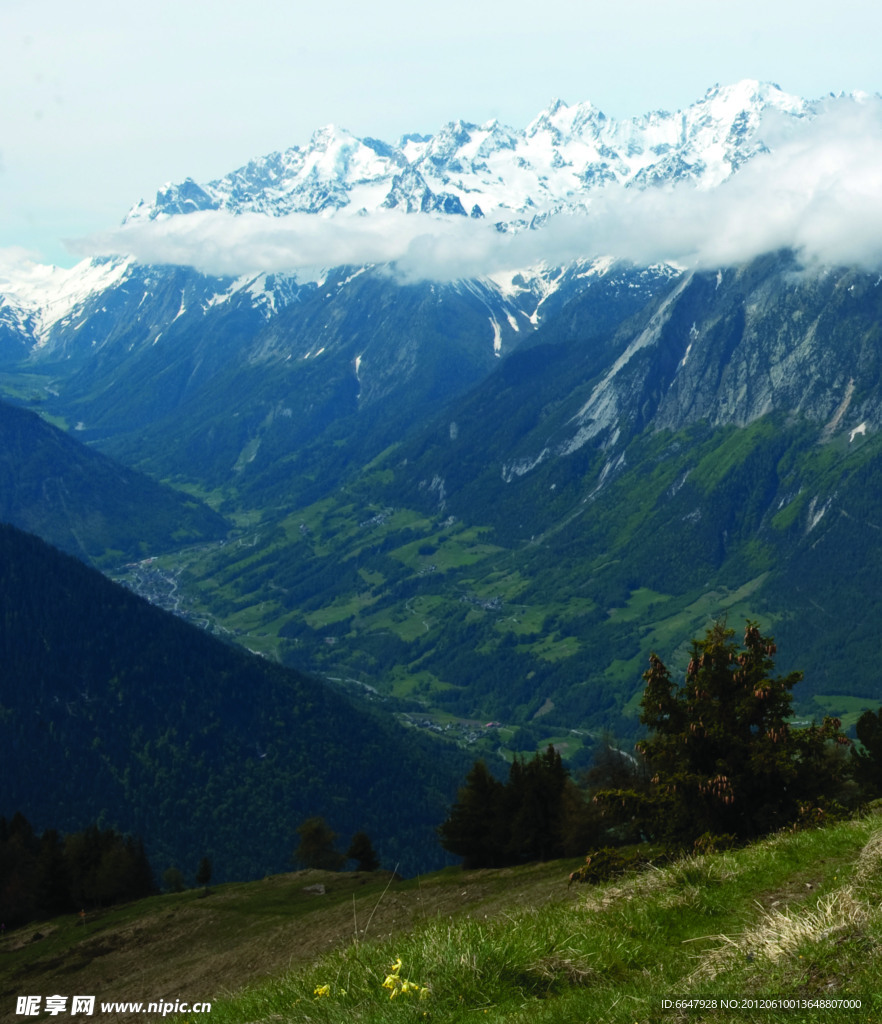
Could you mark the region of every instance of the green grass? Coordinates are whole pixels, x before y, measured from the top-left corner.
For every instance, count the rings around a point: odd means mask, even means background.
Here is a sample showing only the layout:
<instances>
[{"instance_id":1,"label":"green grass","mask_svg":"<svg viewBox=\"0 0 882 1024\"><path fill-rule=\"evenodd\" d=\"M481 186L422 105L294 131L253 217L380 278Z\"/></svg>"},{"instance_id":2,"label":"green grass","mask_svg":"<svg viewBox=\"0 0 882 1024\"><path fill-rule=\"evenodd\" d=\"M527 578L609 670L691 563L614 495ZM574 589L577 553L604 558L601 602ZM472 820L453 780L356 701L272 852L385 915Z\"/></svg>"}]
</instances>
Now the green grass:
<instances>
[{"instance_id":1,"label":"green grass","mask_svg":"<svg viewBox=\"0 0 882 1024\"><path fill-rule=\"evenodd\" d=\"M303 617L313 629L319 629L334 623L342 621L367 609L378 599L368 592L363 592L344 596L313 613L309 613Z\"/></svg>"},{"instance_id":2,"label":"green grass","mask_svg":"<svg viewBox=\"0 0 882 1024\"><path fill-rule=\"evenodd\" d=\"M882 1021L882 997L877 995L882 954L882 821L875 817L814 831L783 833L745 849L695 857L561 896L560 881L544 900L515 900L518 869L509 869L513 900L505 912L491 912L477 900L470 906L470 890L482 876L499 878L501 872L462 873L458 881L462 902L460 912L428 916L409 931L373 940L357 937L303 967L212 1006L213 1024L261 1024L273 1021L359 1022L430 1021L461 1022L480 1020L550 1024L579 1021L619 1024L714 1020L812 1022L823 1020ZM662 999L744 1000L767 997L798 999L862 998L864 1011L785 1010L663 1012ZM417 987L401 991L404 978Z\"/></svg>"},{"instance_id":3,"label":"green grass","mask_svg":"<svg viewBox=\"0 0 882 1024\"><path fill-rule=\"evenodd\" d=\"M533 643L517 645L517 650L522 653L530 653L546 661L554 662L574 656L580 651L580 644L577 638L570 636L562 636L558 633L547 635L540 640Z\"/></svg>"},{"instance_id":4,"label":"green grass","mask_svg":"<svg viewBox=\"0 0 882 1024\"><path fill-rule=\"evenodd\" d=\"M543 628L545 620L548 614L548 608L539 606L509 606L504 609L505 614L495 622L494 627L498 632L511 632L517 635L530 635L540 633Z\"/></svg>"},{"instance_id":5,"label":"green grass","mask_svg":"<svg viewBox=\"0 0 882 1024\"><path fill-rule=\"evenodd\" d=\"M759 617L753 612L750 599L762 586L769 574L764 573L732 589L717 587L676 600L643 588L632 593L625 608L614 609L609 617L644 622L640 656L625 661L615 660L604 673L612 680L640 679L649 652L669 650L672 643L679 637L700 635L710 622L724 615L736 626L742 626L746 619ZM686 643L682 643L677 653L684 667L688 659ZM640 668L636 675L627 676L629 666ZM669 613L653 619L652 614L657 611ZM766 623L771 619L767 613L763 618Z\"/></svg>"},{"instance_id":6,"label":"green grass","mask_svg":"<svg viewBox=\"0 0 882 1024\"><path fill-rule=\"evenodd\" d=\"M18 372L12 373L0 372L0 395L10 398L14 401L20 402L27 401L35 404L45 401L49 385L52 383L52 378L43 374Z\"/></svg>"},{"instance_id":7,"label":"green grass","mask_svg":"<svg viewBox=\"0 0 882 1024\"><path fill-rule=\"evenodd\" d=\"M605 673L606 677L614 681L623 683L632 680L639 680L648 663L648 658L641 653L628 660L614 659L607 668ZM640 693L642 697L642 686Z\"/></svg>"},{"instance_id":8,"label":"green grass","mask_svg":"<svg viewBox=\"0 0 882 1024\"><path fill-rule=\"evenodd\" d=\"M792 528L802 515L810 500L808 494L799 494L777 512L771 519L771 524L775 529L785 532Z\"/></svg>"},{"instance_id":9,"label":"green grass","mask_svg":"<svg viewBox=\"0 0 882 1024\"><path fill-rule=\"evenodd\" d=\"M462 585L470 587L478 597L485 599L489 599L497 597L505 603L511 603L525 590L529 587L530 581L522 575L520 571L507 569L500 570L492 569L479 579L465 579L461 581Z\"/></svg>"},{"instance_id":10,"label":"green grass","mask_svg":"<svg viewBox=\"0 0 882 1024\"><path fill-rule=\"evenodd\" d=\"M504 551L500 547L484 542L480 539L485 530L478 528L473 528L452 533L444 532L429 532L432 524L424 519L405 520L400 517L399 529L405 524L411 529L424 531L423 535L391 552L393 557L416 572L430 564L441 572L473 565ZM433 548L432 552L424 554L419 549Z\"/></svg>"},{"instance_id":11,"label":"green grass","mask_svg":"<svg viewBox=\"0 0 882 1024\"><path fill-rule=\"evenodd\" d=\"M459 1022L651 1024L720 1021L809 1024L821 1021L882 1022L882 816L877 814L819 829L780 833L748 847L651 866L595 886L566 886L577 860L480 871L450 869L406 881L379 874L303 872L214 888L205 899L196 889L88 914L85 928L74 914L0 936L0 987L4 1009L16 994L94 993L99 1000L158 999L211 1000L211 1024ZM863 999L861 1013L840 1009L665 1012L662 999ZM406 813L406 794L390 794L396 813ZM134 1019L151 1024L158 1018L143 1014ZM402 991L404 979L419 987Z\"/></svg>"},{"instance_id":12,"label":"green grass","mask_svg":"<svg viewBox=\"0 0 882 1024\"><path fill-rule=\"evenodd\" d=\"M411 670L404 666L395 666L388 675L387 681L392 695L399 698L407 698L416 697L423 699L430 697L434 693L452 688L452 684L444 682L431 673L425 670ZM436 720L441 720L441 713L433 711L431 715L426 715Z\"/></svg>"},{"instance_id":13,"label":"green grass","mask_svg":"<svg viewBox=\"0 0 882 1024\"><path fill-rule=\"evenodd\" d=\"M725 431L727 436L712 449L699 463L694 470L693 481L708 492L722 483L735 467L739 466L756 450L775 437L780 428L771 418L762 418L744 428L729 427Z\"/></svg>"},{"instance_id":14,"label":"green grass","mask_svg":"<svg viewBox=\"0 0 882 1024\"><path fill-rule=\"evenodd\" d=\"M435 623L433 616L441 613L445 604L445 597L438 595L428 595L410 598L375 614L363 617L361 627L372 632L390 631L406 642L412 641L431 631Z\"/></svg>"},{"instance_id":15,"label":"green grass","mask_svg":"<svg viewBox=\"0 0 882 1024\"><path fill-rule=\"evenodd\" d=\"M630 621L643 618L650 612L654 611L656 607L672 600L672 596L659 593L648 588L643 587L632 591L625 607L613 608L609 613L609 618L621 621Z\"/></svg>"}]
</instances>

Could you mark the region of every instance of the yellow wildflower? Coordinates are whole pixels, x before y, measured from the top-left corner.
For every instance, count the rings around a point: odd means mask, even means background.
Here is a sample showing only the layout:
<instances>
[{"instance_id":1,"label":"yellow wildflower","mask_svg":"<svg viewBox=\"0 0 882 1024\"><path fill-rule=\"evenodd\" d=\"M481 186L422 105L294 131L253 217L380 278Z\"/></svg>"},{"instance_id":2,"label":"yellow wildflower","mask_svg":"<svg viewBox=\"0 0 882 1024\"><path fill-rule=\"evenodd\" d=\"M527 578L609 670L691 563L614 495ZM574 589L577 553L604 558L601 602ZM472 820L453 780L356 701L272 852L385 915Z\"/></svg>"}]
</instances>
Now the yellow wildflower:
<instances>
[{"instance_id":1,"label":"yellow wildflower","mask_svg":"<svg viewBox=\"0 0 882 1024\"><path fill-rule=\"evenodd\" d=\"M330 985L326 984L318 986L314 989L314 996L319 997L330 997Z\"/></svg>"},{"instance_id":2,"label":"yellow wildflower","mask_svg":"<svg viewBox=\"0 0 882 1024\"><path fill-rule=\"evenodd\" d=\"M390 999L393 999L400 994L407 994L413 992L420 992L420 998L425 998L427 990L423 987L406 979L400 977L400 972L402 965L400 956L390 967L390 971L381 986L390 990Z\"/></svg>"}]
</instances>

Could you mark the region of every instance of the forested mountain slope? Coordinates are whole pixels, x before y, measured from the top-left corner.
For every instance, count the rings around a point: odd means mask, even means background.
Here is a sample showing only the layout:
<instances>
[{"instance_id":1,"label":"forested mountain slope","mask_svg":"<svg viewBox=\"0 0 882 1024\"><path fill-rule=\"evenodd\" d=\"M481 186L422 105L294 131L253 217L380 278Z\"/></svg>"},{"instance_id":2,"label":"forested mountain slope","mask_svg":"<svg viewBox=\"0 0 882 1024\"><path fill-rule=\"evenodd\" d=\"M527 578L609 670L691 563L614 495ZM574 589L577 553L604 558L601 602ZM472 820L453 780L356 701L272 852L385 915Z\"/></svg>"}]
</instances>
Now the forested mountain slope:
<instances>
[{"instance_id":1,"label":"forested mountain slope","mask_svg":"<svg viewBox=\"0 0 882 1024\"><path fill-rule=\"evenodd\" d=\"M464 771L464 758L454 749L404 731L377 712L356 708L328 686L224 643L158 609L30 535L4 525L0 529L0 623L4 656L0 681L0 769L3 779L3 814L21 811L36 827L73 831L93 822L142 836L153 864L160 871L174 863L189 874L203 855L211 856L218 879L257 877L289 867L297 825L310 815L323 815L342 836L367 829L384 863L408 873L444 862L433 835ZM408 814L391 813L390 808L404 800Z\"/></svg>"},{"instance_id":2,"label":"forested mountain slope","mask_svg":"<svg viewBox=\"0 0 882 1024\"><path fill-rule=\"evenodd\" d=\"M94 451L32 412L0 401L0 520L37 534L49 542L90 563L109 566L202 540L218 540L227 534L230 524L201 502L161 484Z\"/></svg>"}]
</instances>

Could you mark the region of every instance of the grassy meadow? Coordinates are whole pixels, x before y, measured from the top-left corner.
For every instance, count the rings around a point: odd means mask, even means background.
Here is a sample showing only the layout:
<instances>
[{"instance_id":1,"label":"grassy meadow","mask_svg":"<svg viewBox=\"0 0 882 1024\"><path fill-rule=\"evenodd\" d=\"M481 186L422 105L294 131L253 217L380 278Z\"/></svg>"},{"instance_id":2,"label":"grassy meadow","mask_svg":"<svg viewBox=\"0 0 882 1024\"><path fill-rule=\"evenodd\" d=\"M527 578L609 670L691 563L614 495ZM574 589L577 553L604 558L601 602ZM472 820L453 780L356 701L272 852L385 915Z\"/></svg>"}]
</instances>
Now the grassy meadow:
<instances>
[{"instance_id":1,"label":"grassy meadow","mask_svg":"<svg viewBox=\"0 0 882 1024\"><path fill-rule=\"evenodd\" d=\"M573 861L479 871L451 869L407 881L379 874L300 872L243 884L164 895L90 916L84 926L72 917L9 933L0 942L0 986L6 1007L16 994L95 992L99 999L212 1000L211 1015L177 1017L178 1024L272 1024L276 1022L398 1022L403 1021L644 1024L729 1020L775 1022L882 1021L882 817L878 813L823 828L780 833L744 848L656 864L595 886L567 884ZM691 1008L665 1007L665 1001L692 1000ZM786 1008L763 1005L762 1000L792 1001ZM861 1000L860 1010L834 1003Z\"/></svg>"}]
</instances>

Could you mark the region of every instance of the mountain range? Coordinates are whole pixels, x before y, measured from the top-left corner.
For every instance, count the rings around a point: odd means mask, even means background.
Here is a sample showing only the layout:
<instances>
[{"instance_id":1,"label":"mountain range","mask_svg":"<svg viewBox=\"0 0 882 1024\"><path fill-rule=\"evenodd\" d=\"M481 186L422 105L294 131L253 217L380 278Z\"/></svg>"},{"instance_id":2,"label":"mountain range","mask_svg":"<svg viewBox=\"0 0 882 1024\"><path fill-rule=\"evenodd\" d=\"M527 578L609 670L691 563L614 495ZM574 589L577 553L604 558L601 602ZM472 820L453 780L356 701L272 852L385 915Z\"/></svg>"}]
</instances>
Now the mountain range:
<instances>
[{"instance_id":1,"label":"mountain range","mask_svg":"<svg viewBox=\"0 0 882 1024\"><path fill-rule=\"evenodd\" d=\"M526 225L549 213L583 208L593 191L613 182L639 187L684 181L705 190L721 183L764 146L757 136L763 119L773 110L787 118L810 117L812 105L767 83L744 81L732 87L715 87L684 112L657 111L622 122L610 118L589 102L572 105L556 100L524 129L513 129L493 120L481 125L458 121L448 123L435 135L406 135L393 144L370 138L360 139L332 125L317 130L308 144L258 159L213 182L198 184L191 179L160 189L152 203L139 202L127 213L127 223L210 210L262 213L277 217L293 213L362 215L382 209L488 218L504 230Z\"/></svg>"},{"instance_id":2,"label":"mountain range","mask_svg":"<svg viewBox=\"0 0 882 1024\"><path fill-rule=\"evenodd\" d=\"M275 660L385 699L403 721L435 732L451 728L479 750L527 751L553 740L575 766L586 763L602 729L633 736L643 668L651 649L679 668L691 637L716 617L758 617L778 638L781 668L805 670L796 694L799 715L840 714L848 724L880 698L874 653L882 616L875 580L879 579L882 278L866 260L810 260L798 246L779 246L718 262L637 259L599 252L594 230L608 204L728 195L828 108L755 81L714 88L689 109L616 122L591 105L555 102L525 129L451 122L434 136L406 136L393 145L324 127L306 145L263 157L213 182L169 184L130 210L111 247L130 241L135 251L107 252L66 270L22 264L0 282L0 388L7 401L38 411L92 458L105 456L178 492L200 524L184 529L177 509L150 514L176 523L176 538L133 530L142 558L128 553L112 568L107 553L123 549L108 535L88 557L132 588ZM493 255L500 239L509 263L491 259L486 273L432 272L432 267L474 266L475 238ZM35 445L9 454L8 480L39 479ZM121 486L95 476L93 500L103 505ZM15 522L51 539L40 516L24 510ZM750 227L767 210L757 202L744 216ZM207 257L187 263L199 237Z\"/></svg>"}]
</instances>

